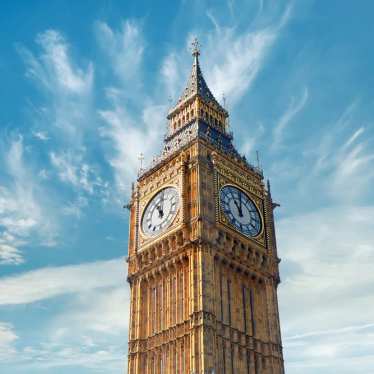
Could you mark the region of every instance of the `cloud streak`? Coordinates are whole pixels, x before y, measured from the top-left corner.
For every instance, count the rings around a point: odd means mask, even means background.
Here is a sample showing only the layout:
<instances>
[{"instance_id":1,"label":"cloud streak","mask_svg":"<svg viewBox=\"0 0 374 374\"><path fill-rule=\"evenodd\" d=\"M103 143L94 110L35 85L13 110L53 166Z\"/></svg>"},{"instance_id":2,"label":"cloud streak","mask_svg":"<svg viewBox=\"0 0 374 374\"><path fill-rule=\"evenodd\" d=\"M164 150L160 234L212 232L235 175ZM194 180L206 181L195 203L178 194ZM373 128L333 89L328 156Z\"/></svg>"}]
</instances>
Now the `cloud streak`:
<instances>
[{"instance_id":1,"label":"cloud streak","mask_svg":"<svg viewBox=\"0 0 374 374\"><path fill-rule=\"evenodd\" d=\"M124 261L120 259L67 266L44 268L13 276L0 278L0 305L6 305L27 304L66 294L85 292L98 288L102 288L116 286L123 283L125 278Z\"/></svg>"},{"instance_id":2,"label":"cloud streak","mask_svg":"<svg viewBox=\"0 0 374 374\"><path fill-rule=\"evenodd\" d=\"M272 149L275 150L279 149L282 145L284 134L286 129L298 113L302 111L308 100L309 94L308 88L305 88L301 96L297 99L293 96L288 107L281 117L276 125L273 130L273 138Z\"/></svg>"},{"instance_id":3,"label":"cloud streak","mask_svg":"<svg viewBox=\"0 0 374 374\"><path fill-rule=\"evenodd\" d=\"M42 191L35 178L31 168L25 161L24 148L24 141L22 135L11 139L3 161L4 169L8 177L6 182L0 186L0 263L17 265L25 261L22 253L19 248L34 240L36 234L38 241L44 245L54 245L56 234L56 226L53 218L48 219L47 207L48 203L44 197Z\"/></svg>"}]
</instances>

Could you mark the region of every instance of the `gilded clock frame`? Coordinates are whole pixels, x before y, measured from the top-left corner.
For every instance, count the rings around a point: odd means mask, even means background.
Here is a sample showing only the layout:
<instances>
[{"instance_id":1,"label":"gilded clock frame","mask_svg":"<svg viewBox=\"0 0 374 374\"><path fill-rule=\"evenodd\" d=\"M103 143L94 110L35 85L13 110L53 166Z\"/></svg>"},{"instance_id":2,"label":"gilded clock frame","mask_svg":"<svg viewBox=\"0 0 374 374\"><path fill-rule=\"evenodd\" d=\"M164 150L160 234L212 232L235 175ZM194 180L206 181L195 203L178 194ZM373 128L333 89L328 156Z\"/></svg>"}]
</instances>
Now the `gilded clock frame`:
<instances>
[{"instance_id":1,"label":"gilded clock frame","mask_svg":"<svg viewBox=\"0 0 374 374\"><path fill-rule=\"evenodd\" d=\"M226 176L216 171L216 218L217 222L221 224L225 227L248 240L252 240L266 247L265 229L264 210L264 200L255 194L250 191L241 184L239 179L234 181ZM257 236L251 237L246 235L242 233L233 225L229 221L224 213L221 205L220 192L224 186L232 186L239 189L249 197L254 204L259 214L261 222L261 230Z\"/></svg>"},{"instance_id":2,"label":"gilded clock frame","mask_svg":"<svg viewBox=\"0 0 374 374\"><path fill-rule=\"evenodd\" d=\"M180 183L179 178L176 178L176 180L170 182L162 185L157 188L140 200L138 208L139 214L138 226L139 238L139 242L140 246L147 244L152 241L157 240L168 234L173 230L179 227L182 222L183 211L183 200L182 189ZM178 194L179 202L177 210L175 215L169 226L165 230L161 232L157 235L151 236L143 232L142 225L143 215L147 206L158 193L169 187L176 188Z\"/></svg>"}]
</instances>

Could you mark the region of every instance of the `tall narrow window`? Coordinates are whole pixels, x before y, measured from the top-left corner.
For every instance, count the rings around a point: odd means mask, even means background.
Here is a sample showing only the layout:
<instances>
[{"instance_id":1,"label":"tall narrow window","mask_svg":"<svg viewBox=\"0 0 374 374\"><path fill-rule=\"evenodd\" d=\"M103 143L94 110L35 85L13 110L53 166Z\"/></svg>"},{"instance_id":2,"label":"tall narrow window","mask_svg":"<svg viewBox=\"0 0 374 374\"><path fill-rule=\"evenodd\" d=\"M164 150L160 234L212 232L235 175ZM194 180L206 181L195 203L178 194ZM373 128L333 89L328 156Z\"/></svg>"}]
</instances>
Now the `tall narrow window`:
<instances>
[{"instance_id":1,"label":"tall narrow window","mask_svg":"<svg viewBox=\"0 0 374 374\"><path fill-rule=\"evenodd\" d=\"M163 299L164 301L163 292L163 285L162 280L159 286L159 316L158 321L159 325L158 329L159 331L162 330L163 326L164 310L163 311L164 306Z\"/></svg>"},{"instance_id":2,"label":"tall narrow window","mask_svg":"<svg viewBox=\"0 0 374 374\"><path fill-rule=\"evenodd\" d=\"M246 302L246 293L247 291L245 286L243 284L242 289L242 299L243 317L243 324L244 332L247 333L247 319Z\"/></svg>"},{"instance_id":3,"label":"tall narrow window","mask_svg":"<svg viewBox=\"0 0 374 374\"><path fill-rule=\"evenodd\" d=\"M176 342L175 347L175 370L176 368L175 373L178 374L179 374L179 361L178 357L179 359L178 352L178 346Z\"/></svg>"},{"instance_id":4,"label":"tall narrow window","mask_svg":"<svg viewBox=\"0 0 374 374\"><path fill-rule=\"evenodd\" d=\"M227 286L228 302L228 320L230 327L231 325L231 281L229 280L227 280Z\"/></svg>"},{"instance_id":5,"label":"tall narrow window","mask_svg":"<svg viewBox=\"0 0 374 374\"><path fill-rule=\"evenodd\" d=\"M156 363L154 357L152 357L151 366L152 370L152 374L156 374Z\"/></svg>"},{"instance_id":6,"label":"tall narrow window","mask_svg":"<svg viewBox=\"0 0 374 374\"><path fill-rule=\"evenodd\" d=\"M158 288L154 287L152 293L152 332L155 333L156 331L156 325L157 317L156 319L157 307L157 289Z\"/></svg>"},{"instance_id":7,"label":"tall narrow window","mask_svg":"<svg viewBox=\"0 0 374 374\"><path fill-rule=\"evenodd\" d=\"M175 318L176 310L175 312L176 300L176 296L175 292L176 282L174 274L171 279L170 299L171 309L171 325L174 325L175 323Z\"/></svg>"},{"instance_id":8,"label":"tall narrow window","mask_svg":"<svg viewBox=\"0 0 374 374\"><path fill-rule=\"evenodd\" d=\"M220 298L221 314L221 321L222 323L224 319L223 302L223 292L222 288L223 290L222 282L223 282L222 278L222 274L220 271Z\"/></svg>"},{"instance_id":9,"label":"tall narrow window","mask_svg":"<svg viewBox=\"0 0 374 374\"><path fill-rule=\"evenodd\" d=\"M250 351L247 350L247 370L248 374L251 374L251 364Z\"/></svg>"},{"instance_id":10,"label":"tall narrow window","mask_svg":"<svg viewBox=\"0 0 374 374\"><path fill-rule=\"evenodd\" d=\"M259 374L259 359L258 354L255 353L255 374Z\"/></svg>"},{"instance_id":11,"label":"tall narrow window","mask_svg":"<svg viewBox=\"0 0 374 374\"><path fill-rule=\"evenodd\" d=\"M234 345L231 345L231 373L233 374L235 373L234 368L235 352L235 350Z\"/></svg>"},{"instance_id":12,"label":"tall narrow window","mask_svg":"<svg viewBox=\"0 0 374 374\"><path fill-rule=\"evenodd\" d=\"M180 311L179 318L180 322L183 322L184 318L184 273L182 269L180 276L179 291L180 289L180 301L179 299Z\"/></svg>"},{"instance_id":13,"label":"tall narrow window","mask_svg":"<svg viewBox=\"0 0 374 374\"><path fill-rule=\"evenodd\" d=\"M184 345L182 342L181 349L181 373L184 374L185 372L185 352Z\"/></svg>"},{"instance_id":14,"label":"tall narrow window","mask_svg":"<svg viewBox=\"0 0 374 374\"><path fill-rule=\"evenodd\" d=\"M256 326L255 317L254 295L253 289L251 289L250 292L250 305L251 319L252 331L252 335L255 336L256 334Z\"/></svg>"},{"instance_id":15,"label":"tall narrow window","mask_svg":"<svg viewBox=\"0 0 374 374\"><path fill-rule=\"evenodd\" d=\"M177 289L178 291L177 284L177 277L175 274L174 279L174 291L173 289L174 297L174 324L176 324L178 320L177 317L177 316L178 310L177 312L178 304L178 296Z\"/></svg>"}]
</instances>

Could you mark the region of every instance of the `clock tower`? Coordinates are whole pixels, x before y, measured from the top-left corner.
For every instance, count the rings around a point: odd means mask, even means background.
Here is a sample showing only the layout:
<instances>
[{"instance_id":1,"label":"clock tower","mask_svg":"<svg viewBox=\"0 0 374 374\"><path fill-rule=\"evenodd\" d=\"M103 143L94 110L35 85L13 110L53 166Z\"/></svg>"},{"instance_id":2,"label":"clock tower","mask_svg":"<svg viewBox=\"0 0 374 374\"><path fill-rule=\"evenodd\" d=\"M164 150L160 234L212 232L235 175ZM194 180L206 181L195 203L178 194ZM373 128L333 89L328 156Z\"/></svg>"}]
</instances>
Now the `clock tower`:
<instances>
[{"instance_id":1,"label":"clock tower","mask_svg":"<svg viewBox=\"0 0 374 374\"><path fill-rule=\"evenodd\" d=\"M277 298L277 287L280 281L274 225L273 210L276 205L272 201L269 182L265 187L262 170L249 164L232 145L232 135L228 130L228 112L217 101L206 84L200 69L198 42L193 43L193 65L188 83L175 107L170 110L167 117L169 126L161 155L146 169L141 169L131 197L128 257L128 279L131 290L131 302L129 336L128 374L283 374L284 370Z\"/></svg>"}]
</instances>

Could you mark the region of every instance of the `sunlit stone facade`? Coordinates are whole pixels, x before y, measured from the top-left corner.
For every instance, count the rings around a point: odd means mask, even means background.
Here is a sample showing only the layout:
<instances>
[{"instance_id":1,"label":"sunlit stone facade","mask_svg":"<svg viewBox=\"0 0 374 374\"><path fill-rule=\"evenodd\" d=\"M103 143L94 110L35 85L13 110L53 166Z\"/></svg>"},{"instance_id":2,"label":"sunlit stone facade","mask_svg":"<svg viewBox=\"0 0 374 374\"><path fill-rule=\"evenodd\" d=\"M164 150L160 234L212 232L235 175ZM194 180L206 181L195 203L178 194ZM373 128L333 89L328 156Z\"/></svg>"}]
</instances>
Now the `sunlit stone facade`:
<instances>
[{"instance_id":1,"label":"sunlit stone facade","mask_svg":"<svg viewBox=\"0 0 374 374\"><path fill-rule=\"evenodd\" d=\"M249 164L235 149L228 128L228 113L215 99L206 84L199 66L199 51L196 44L193 52L194 60L191 75L186 88L177 104L168 114L169 128L162 153L148 169L141 170L129 204L130 216L128 262L128 279L131 289L131 299L128 368L128 374L280 374L284 373L277 297L277 287L279 283L278 260L274 228L273 210L276 205L272 201L269 184L265 186L261 170Z\"/></svg>"}]
</instances>

